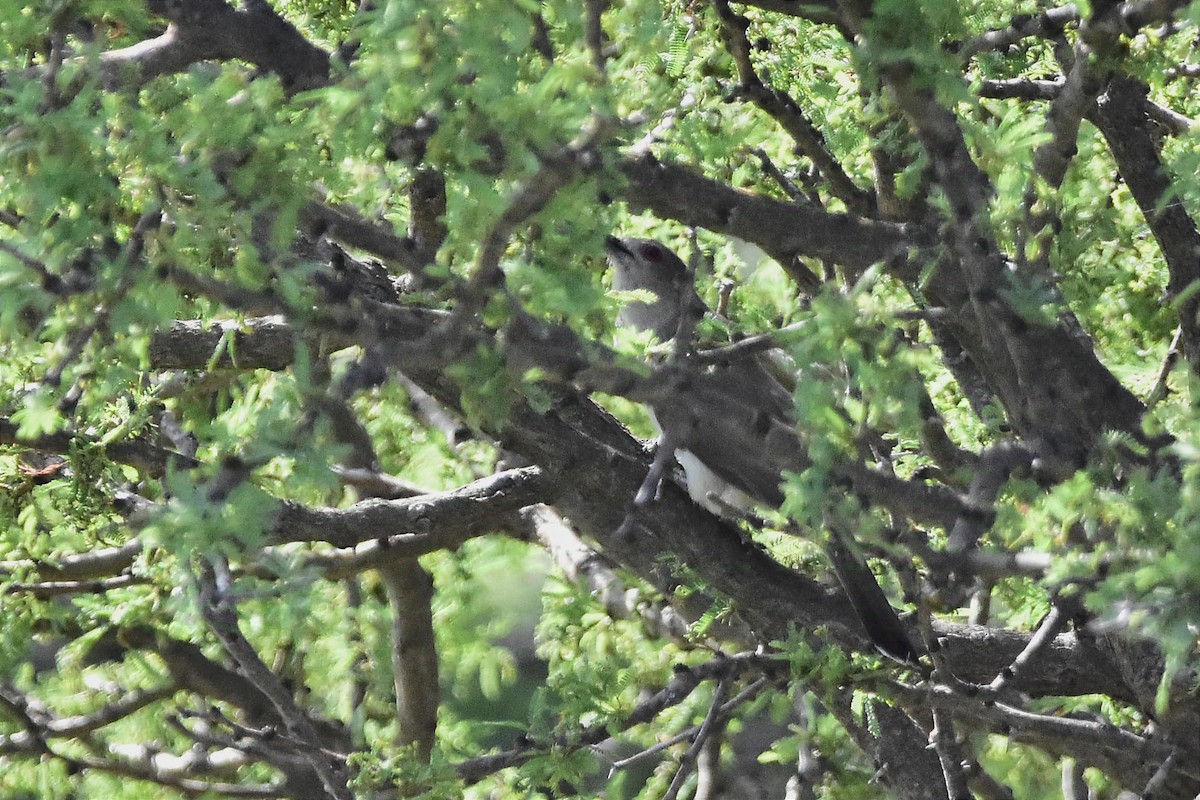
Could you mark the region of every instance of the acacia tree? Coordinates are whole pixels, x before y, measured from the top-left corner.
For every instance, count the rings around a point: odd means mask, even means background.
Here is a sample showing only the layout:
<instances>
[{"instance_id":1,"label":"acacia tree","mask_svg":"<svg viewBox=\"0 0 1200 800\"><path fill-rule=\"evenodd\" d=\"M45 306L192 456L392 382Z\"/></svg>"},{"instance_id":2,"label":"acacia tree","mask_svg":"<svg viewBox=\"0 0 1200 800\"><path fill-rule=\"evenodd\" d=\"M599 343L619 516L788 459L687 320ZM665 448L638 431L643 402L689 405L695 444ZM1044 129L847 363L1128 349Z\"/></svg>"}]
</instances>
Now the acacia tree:
<instances>
[{"instance_id":1,"label":"acacia tree","mask_svg":"<svg viewBox=\"0 0 1200 800\"><path fill-rule=\"evenodd\" d=\"M1198 250L1194 8L1167 0L1074 4L827 1L369 3L83 0L34 6L0 4L0 303L4 512L0 783L7 796L158 797L163 791L236 797L463 796L927 797L1194 796L1200 791L1200 715L1195 658L1200 590ZM784 478L788 502L770 519L719 518L693 504L671 474L656 485L643 402L675 393L690 374L770 347L785 349L798 374L795 429L760 453ZM605 293L602 238L612 232L657 236L690 260L703 295L724 314L667 357L648 337L610 331L621 297ZM927 654L910 665L878 659L841 591L829 584L820 542L827 529L852 530ZM537 664L520 663L500 638L528 617L515 590L549 570L536 615ZM511 699L504 726L477 699ZM545 670L530 694L518 679Z\"/></svg>"}]
</instances>

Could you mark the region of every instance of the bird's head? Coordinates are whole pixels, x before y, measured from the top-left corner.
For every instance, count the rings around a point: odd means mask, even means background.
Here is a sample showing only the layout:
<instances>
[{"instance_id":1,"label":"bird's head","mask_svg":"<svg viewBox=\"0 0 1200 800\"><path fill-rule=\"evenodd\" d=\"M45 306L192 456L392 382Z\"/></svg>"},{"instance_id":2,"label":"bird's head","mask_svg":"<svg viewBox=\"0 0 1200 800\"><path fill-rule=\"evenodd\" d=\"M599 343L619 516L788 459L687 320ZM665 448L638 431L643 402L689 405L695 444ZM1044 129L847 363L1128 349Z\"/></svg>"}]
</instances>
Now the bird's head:
<instances>
[{"instance_id":1,"label":"bird's head","mask_svg":"<svg viewBox=\"0 0 1200 800\"><path fill-rule=\"evenodd\" d=\"M609 236L606 241L606 251L609 263L613 268L613 289L620 291L647 290L657 297L653 302L629 302L618 315L618 323L639 329L653 331L661 341L667 341L675 335L679 323L681 311L685 309L699 318L705 309L692 284L692 276L683 262L670 250L656 240L640 238L621 238Z\"/></svg>"}]
</instances>

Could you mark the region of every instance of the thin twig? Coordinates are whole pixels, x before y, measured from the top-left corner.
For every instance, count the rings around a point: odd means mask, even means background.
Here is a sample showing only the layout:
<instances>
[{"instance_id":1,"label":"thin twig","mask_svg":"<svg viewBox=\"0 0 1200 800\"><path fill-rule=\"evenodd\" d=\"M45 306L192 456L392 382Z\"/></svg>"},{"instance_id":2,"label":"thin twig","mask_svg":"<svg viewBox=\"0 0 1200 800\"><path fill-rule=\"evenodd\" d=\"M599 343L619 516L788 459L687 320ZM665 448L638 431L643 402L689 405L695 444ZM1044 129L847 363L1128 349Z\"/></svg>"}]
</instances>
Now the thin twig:
<instances>
[{"instance_id":1,"label":"thin twig","mask_svg":"<svg viewBox=\"0 0 1200 800\"><path fill-rule=\"evenodd\" d=\"M112 306L116 302L123 299L138 271L131 268L139 261L147 234L158 227L162 219L162 210L156 207L143 213L118 256L119 276L110 291L106 292L93 319L87 324L71 333L63 356L43 375L42 384L46 386L58 386L66 368L74 362L94 335L107 325Z\"/></svg>"},{"instance_id":2,"label":"thin twig","mask_svg":"<svg viewBox=\"0 0 1200 800\"><path fill-rule=\"evenodd\" d=\"M935 707L932 711L933 726L929 735L931 748L935 750L942 768L949 800L969 800L971 796L963 768L963 761L959 746L956 740L950 712Z\"/></svg>"},{"instance_id":3,"label":"thin twig","mask_svg":"<svg viewBox=\"0 0 1200 800\"><path fill-rule=\"evenodd\" d=\"M1011 664L1000 672L987 687L991 692L999 693L1009 684L1018 680L1029 667L1063 629L1068 621L1058 605L1053 605L1036 632Z\"/></svg>"},{"instance_id":4,"label":"thin twig","mask_svg":"<svg viewBox=\"0 0 1200 800\"><path fill-rule=\"evenodd\" d=\"M610 768L610 775L668 749L676 744L694 739L702 730L702 724L690 727L631 756L613 762ZM753 697L770 683L770 678L760 677L746 687L731 699L721 704L718 713L720 719L726 718L738 707Z\"/></svg>"},{"instance_id":5,"label":"thin twig","mask_svg":"<svg viewBox=\"0 0 1200 800\"><path fill-rule=\"evenodd\" d=\"M1177 327L1161 364L1153 387L1147 397L1146 402L1147 406L1153 407L1166 398L1170 391L1167 383L1170 375L1181 354L1181 343L1183 327Z\"/></svg>"},{"instance_id":6,"label":"thin twig","mask_svg":"<svg viewBox=\"0 0 1200 800\"><path fill-rule=\"evenodd\" d=\"M280 679L264 662L240 631L232 588L232 577L225 558L212 555L196 576L200 587L201 613L227 653L238 666L240 671L270 703L285 724L288 733L304 746L303 756L328 795L339 800L351 800L352 796L347 785L346 765L343 761L330 758L311 721L299 707Z\"/></svg>"},{"instance_id":7,"label":"thin twig","mask_svg":"<svg viewBox=\"0 0 1200 800\"><path fill-rule=\"evenodd\" d=\"M647 473L635 496L633 505L635 509L640 509L659 497L662 481L674 460L676 447L676 440L665 430L660 436L655 447L655 454Z\"/></svg>"},{"instance_id":8,"label":"thin twig","mask_svg":"<svg viewBox=\"0 0 1200 800\"><path fill-rule=\"evenodd\" d=\"M749 336L733 343L719 347L696 351L690 362L703 366L733 362L781 346L790 334L801 332L810 324L805 320L788 325L771 332Z\"/></svg>"},{"instance_id":9,"label":"thin twig","mask_svg":"<svg viewBox=\"0 0 1200 800\"><path fill-rule=\"evenodd\" d=\"M822 133L811 121L793 97L778 89L768 87L757 72L751 56L752 48L747 32L751 23L747 18L733 11L726 0L713 0L713 5L722 24L722 36L737 68L739 81L738 93L748 99L773 118L794 140L798 149L811 161L825 179L831 191L855 214L869 215L875 210L875 196L856 185L829 149Z\"/></svg>"},{"instance_id":10,"label":"thin twig","mask_svg":"<svg viewBox=\"0 0 1200 800\"><path fill-rule=\"evenodd\" d=\"M732 655L722 655L697 667L678 670L668 684L640 703L623 720L605 720L592 725L570 738L560 736L547 743L531 744L524 737L519 747L491 755L470 759L457 764L456 770L460 778L468 783L474 783L502 769L520 765L553 749L567 751L598 744L619 732L653 720L666 709L681 704L704 681L713 679L736 680L748 671L760 672L769 681L774 680L785 668L784 662L754 652ZM756 684L752 684L729 703L736 701Z\"/></svg>"},{"instance_id":11,"label":"thin twig","mask_svg":"<svg viewBox=\"0 0 1200 800\"><path fill-rule=\"evenodd\" d=\"M688 776L691 772L703 747L707 741L714 728L719 717L721 704L728 689L726 680L720 680L717 685L712 701L705 718L698 730L691 746L681 758L676 772L669 787L663 796L663 800L675 800Z\"/></svg>"},{"instance_id":12,"label":"thin twig","mask_svg":"<svg viewBox=\"0 0 1200 800\"><path fill-rule=\"evenodd\" d=\"M43 288L49 288L57 285L60 281L43 262L26 254L17 247L4 240L0 240L0 251L7 253L12 256L29 269L37 274L41 281Z\"/></svg>"}]
</instances>

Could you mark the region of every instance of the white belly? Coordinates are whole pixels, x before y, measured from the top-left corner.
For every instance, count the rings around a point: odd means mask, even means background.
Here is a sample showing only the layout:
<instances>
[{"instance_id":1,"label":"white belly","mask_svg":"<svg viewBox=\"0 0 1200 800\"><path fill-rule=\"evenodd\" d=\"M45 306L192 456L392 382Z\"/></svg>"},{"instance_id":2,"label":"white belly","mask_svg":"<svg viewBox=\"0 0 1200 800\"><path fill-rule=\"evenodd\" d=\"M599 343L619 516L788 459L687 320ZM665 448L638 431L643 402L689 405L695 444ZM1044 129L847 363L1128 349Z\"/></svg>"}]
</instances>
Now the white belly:
<instances>
[{"instance_id":1,"label":"white belly","mask_svg":"<svg viewBox=\"0 0 1200 800\"><path fill-rule=\"evenodd\" d=\"M728 514L727 509L722 507L722 503L744 511L749 511L758 505L749 495L726 481L715 473L690 451L683 449L676 449L675 456L684 473L686 486L689 496L699 505L712 513L719 515ZM661 434L661 427L652 409L647 408L651 422L657 431Z\"/></svg>"},{"instance_id":2,"label":"white belly","mask_svg":"<svg viewBox=\"0 0 1200 800\"><path fill-rule=\"evenodd\" d=\"M683 449L677 449L674 454L685 474L688 493L697 504L715 514L719 515L729 513L720 503L745 511L753 509L756 505L753 499L744 492L721 478L692 453ZM714 497L722 502L714 502Z\"/></svg>"}]
</instances>

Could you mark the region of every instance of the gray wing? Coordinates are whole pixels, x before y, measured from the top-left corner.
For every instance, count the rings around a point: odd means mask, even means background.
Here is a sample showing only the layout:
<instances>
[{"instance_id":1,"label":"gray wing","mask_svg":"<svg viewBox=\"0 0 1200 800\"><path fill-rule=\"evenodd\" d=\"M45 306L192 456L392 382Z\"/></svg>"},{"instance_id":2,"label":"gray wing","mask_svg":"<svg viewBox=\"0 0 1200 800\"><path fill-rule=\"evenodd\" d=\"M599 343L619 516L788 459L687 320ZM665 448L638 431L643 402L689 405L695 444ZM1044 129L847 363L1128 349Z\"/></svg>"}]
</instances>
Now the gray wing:
<instances>
[{"instance_id":1,"label":"gray wing","mask_svg":"<svg viewBox=\"0 0 1200 800\"><path fill-rule=\"evenodd\" d=\"M756 359L747 359L728 365L722 365L703 371L683 370L674 378L669 394L653 403L658 422L680 447L693 453L720 477L767 505L778 506L784 499L779 487L782 469L787 468L792 456L804 457L798 442L772 457L767 453L767 443L774 434L793 430L792 396Z\"/></svg>"},{"instance_id":2,"label":"gray wing","mask_svg":"<svg viewBox=\"0 0 1200 800\"><path fill-rule=\"evenodd\" d=\"M722 479L739 488L763 504L777 508L785 499L780 487L783 470L801 471L809 463L799 436L795 433L792 396L756 358L705 371L681 374L668 397L653 404L658 423L674 439L676 447L688 450ZM919 655L907 631L857 546L840 533L834 532L827 551L837 577L871 640L881 652L899 661L915 663Z\"/></svg>"}]
</instances>

